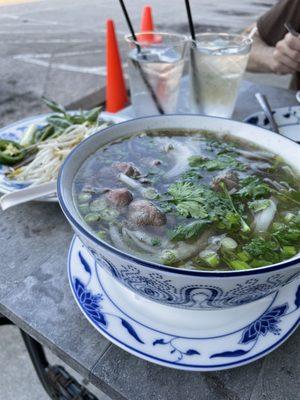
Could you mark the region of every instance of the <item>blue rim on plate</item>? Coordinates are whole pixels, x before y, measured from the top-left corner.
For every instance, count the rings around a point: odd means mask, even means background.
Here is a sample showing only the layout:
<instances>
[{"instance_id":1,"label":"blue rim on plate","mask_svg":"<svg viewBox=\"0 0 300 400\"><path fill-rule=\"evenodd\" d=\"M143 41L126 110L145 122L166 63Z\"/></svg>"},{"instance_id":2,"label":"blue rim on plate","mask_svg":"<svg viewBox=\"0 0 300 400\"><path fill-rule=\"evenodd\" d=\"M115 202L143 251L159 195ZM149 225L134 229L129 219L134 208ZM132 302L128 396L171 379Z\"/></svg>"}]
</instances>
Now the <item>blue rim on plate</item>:
<instances>
[{"instance_id":1,"label":"blue rim on plate","mask_svg":"<svg viewBox=\"0 0 300 400\"><path fill-rule=\"evenodd\" d=\"M210 371L238 367L258 359L269 353L283 343L298 327L300 320L300 290L299 279L287 285L283 294L280 290L272 297L268 306L263 312L259 311L255 320L235 331L223 335L211 337L195 337L174 335L165 332L164 326L159 330L143 323L132 317L128 304L117 304L112 295L114 291L109 292L108 275L94 261L91 255L78 238L74 237L70 246L68 257L68 276L73 295L82 312L93 326L110 341L127 351L139 357L158 364L178 369L200 371ZM221 345L223 351L219 351Z\"/></svg>"},{"instance_id":2,"label":"blue rim on plate","mask_svg":"<svg viewBox=\"0 0 300 400\"><path fill-rule=\"evenodd\" d=\"M64 161L60 169L58 176L57 195L61 209L67 218L83 235L87 237L93 242L99 246L104 248L116 254L123 259L135 262L143 266L157 270L161 270L181 275L208 277L216 277L243 276L255 275L273 271L277 271L298 264L300 260L300 255L290 260L284 261L280 263L248 270L230 271L217 272L211 271L200 271L184 269L180 269L152 262L149 262L124 252L112 246L94 235L78 222L68 209L65 204L62 193L62 175L64 172L64 168L70 158L81 152L81 147L85 145L85 142L89 141L92 137L88 137L78 144L69 154ZM185 116L187 117L194 114L168 114L168 116ZM131 120L138 120L152 118L153 116L149 116L145 117L135 118ZM228 118L214 117L214 118L220 119L233 121ZM111 128L108 127L100 131L103 133ZM119 123L121 125L128 122L127 120ZM157 118L165 116L154 116ZM286 140L294 141L288 138L287 138ZM241 121L234 121L239 123Z\"/></svg>"},{"instance_id":3,"label":"blue rim on plate","mask_svg":"<svg viewBox=\"0 0 300 400\"><path fill-rule=\"evenodd\" d=\"M283 136L296 142L300 144L300 104L295 106L290 106L274 109L272 113L277 124ZM271 130L271 127L268 119L262 111L260 111L247 116L244 120L246 123L266 129Z\"/></svg>"}]
</instances>

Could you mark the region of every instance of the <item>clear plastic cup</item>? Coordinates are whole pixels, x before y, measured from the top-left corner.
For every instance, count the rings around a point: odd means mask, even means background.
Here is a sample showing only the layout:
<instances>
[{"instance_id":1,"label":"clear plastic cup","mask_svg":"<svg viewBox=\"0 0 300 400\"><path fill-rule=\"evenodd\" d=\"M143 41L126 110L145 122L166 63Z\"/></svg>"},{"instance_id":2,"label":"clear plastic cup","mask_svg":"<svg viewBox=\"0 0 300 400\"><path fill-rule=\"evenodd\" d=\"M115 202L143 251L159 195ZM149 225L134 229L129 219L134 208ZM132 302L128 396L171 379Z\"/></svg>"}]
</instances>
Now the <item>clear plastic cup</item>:
<instances>
[{"instance_id":1,"label":"clear plastic cup","mask_svg":"<svg viewBox=\"0 0 300 400\"><path fill-rule=\"evenodd\" d=\"M235 104L239 86L245 70L252 42L250 38L242 35L221 33L202 33L195 36L197 41L193 41L190 48L190 89L191 105L193 112L208 115L224 117L231 117Z\"/></svg>"},{"instance_id":2,"label":"clear plastic cup","mask_svg":"<svg viewBox=\"0 0 300 400\"><path fill-rule=\"evenodd\" d=\"M184 66L185 51L188 41L185 36L178 34L173 34L162 32L145 32L136 34L136 40L130 35L124 37L129 46L128 57L128 65L131 99L134 111L136 116L141 116L159 114L175 113L177 105L179 88Z\"/></svg>"}]
</instances>

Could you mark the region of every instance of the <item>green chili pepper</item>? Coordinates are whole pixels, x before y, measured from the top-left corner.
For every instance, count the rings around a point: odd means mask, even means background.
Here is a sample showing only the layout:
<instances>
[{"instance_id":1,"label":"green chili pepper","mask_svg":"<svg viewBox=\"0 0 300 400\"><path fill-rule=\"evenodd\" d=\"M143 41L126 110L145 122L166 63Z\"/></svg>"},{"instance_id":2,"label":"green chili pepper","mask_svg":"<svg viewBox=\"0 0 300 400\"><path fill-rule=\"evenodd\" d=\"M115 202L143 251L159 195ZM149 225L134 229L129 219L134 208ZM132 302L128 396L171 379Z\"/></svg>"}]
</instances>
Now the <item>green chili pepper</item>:
<instances>
[{"instance_id":1,"label":"green chili pepper","mask_svg":"<svg viewBox=\"0 0 300 400\"><path fill-rule=\"evenodd\" d=\"M4 164L5 165L13 165L23 160L26 154L25 149L18 143L10 140L0 139L0 163Z\"/></svg>"},{"instance_id":2,"label":"green chili pepper","mask_svg":"<svg viewBox=\"0 0 300 400\"><path fill-rule=\"evenodd\" d=\"M39 139L39 141L43 141L47 139L52 136L55 132L55 128L53 126L49 125L47 125L44 129Z\"/></svg>"}]
</instances>

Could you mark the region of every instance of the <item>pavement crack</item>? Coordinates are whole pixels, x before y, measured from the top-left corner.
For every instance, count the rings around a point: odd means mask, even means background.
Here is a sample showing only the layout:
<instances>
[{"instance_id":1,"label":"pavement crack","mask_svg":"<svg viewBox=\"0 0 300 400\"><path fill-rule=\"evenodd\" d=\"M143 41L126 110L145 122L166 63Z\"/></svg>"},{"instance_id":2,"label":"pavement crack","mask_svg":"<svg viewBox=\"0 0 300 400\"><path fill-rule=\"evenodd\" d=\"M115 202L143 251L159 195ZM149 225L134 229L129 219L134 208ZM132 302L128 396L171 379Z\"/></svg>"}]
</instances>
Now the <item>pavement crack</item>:
<instances>
[{"instance_id":1,"label":"pavement crack","mask_svg":"<svg viewBox=\"0 0 300 400\"><path fill-rule=\"evenodd\" d=\"M263 359L262 362L261 367L258 374L256 379L255 384L252 389L249 397L249 400L254 400L253 395L256 388L257 384L258 383L263 371L265 362L265 359Z\"/></svg>"},{"instance_id":2,"label":"pavement crack","mask_svg":"<svg viewBox=\"0 0 300 400\"><path fill-rule=\"evenodd\" d=\"M41 268L41 266L50 260L52 256L52 254L50 254L50 255L37 262L28 273L29 274L24 274L24 276L18 281L13 282L14 284L12 288L2 297L0 296L1 303L4 303L6 299L8 299L11 295L13 293L18 291L20 287L20 285L23 285L25 280L32 276L38 268Z\"/></svg>"},{"instance_id":3,"label":"pavement crack","mask_svg":"<svg viewBox=\"0 0 300 400\"><path fill-rule=\"evenodd\" d=\"M49 61L45 76L45 79L42 91L42 96L43 98L46 94L48 87L48 83L50 74L52 69L52 65L54 56L54 52L52 51L50 54Z\"/></svg>"},{"instance_id":4,"label":"pavement crack","mask_svg":"<svg viewBox=\"0 0 300 400\"><path fill-rule=\"evenodd\" d=\"M91 380L91 377L93 374L94 369L96 366L100 361L106 354L108 351L112 346L112 345L108 340L107 346L99 357L96 361L92 366L89 373L88 379Z\"/></svg>"},{"instance_id":5,"label":"pavement crack","mask_svg":"<svg viewBox=\"0 0 300 400\"><path fill-rule=\"evenodd\" d=\"M128 398L123 396L119 391L110 385L102 379L93 374L93 372L97 365L103 358L113 346L113 344L108 341L108 345L107 346L95 363L94 363L89 372L88 378L89 382L99 388L104 393L111 398L115 399L116 400L128 400Z\"/></svg>"},{"instance_id":6,"label":"pavement crack","mask_svg":"<svg viewBox=\"0 0 300 400\"><path fill-rule=\"evenodd\" d=\"M205 381L210 390L214 393L215 398L221 398L224 400L241 400L241 397L236 393L230 389L228 389L223 381L216 375L208 373L203 375Z\"/></svg>"}]
</instances>

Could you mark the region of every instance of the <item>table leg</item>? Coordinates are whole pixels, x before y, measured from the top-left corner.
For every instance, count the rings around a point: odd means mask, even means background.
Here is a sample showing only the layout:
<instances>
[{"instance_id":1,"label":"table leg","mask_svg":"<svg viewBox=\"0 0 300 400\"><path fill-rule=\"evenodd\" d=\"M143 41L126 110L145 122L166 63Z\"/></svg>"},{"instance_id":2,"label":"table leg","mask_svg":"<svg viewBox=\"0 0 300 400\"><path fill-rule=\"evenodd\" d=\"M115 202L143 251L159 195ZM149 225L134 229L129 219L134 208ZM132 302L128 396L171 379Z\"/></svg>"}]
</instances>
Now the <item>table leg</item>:
<instances>
[{"instance_id":1,"label":"table leg","mask_svg":"<svg viewBox=\"0 0 300 400\"><path fill-rule=\"evenodd\" d=\"M20 329L21 334L27 350L33 364L34 368L41 383L47 393L51 399L56 400L97 400L97 398L84 387L77 382L62 366L49 364L42 346L34 339ZM0 325L14 325L13 322L0 314Z\"/></svg>"}]
</instances>

